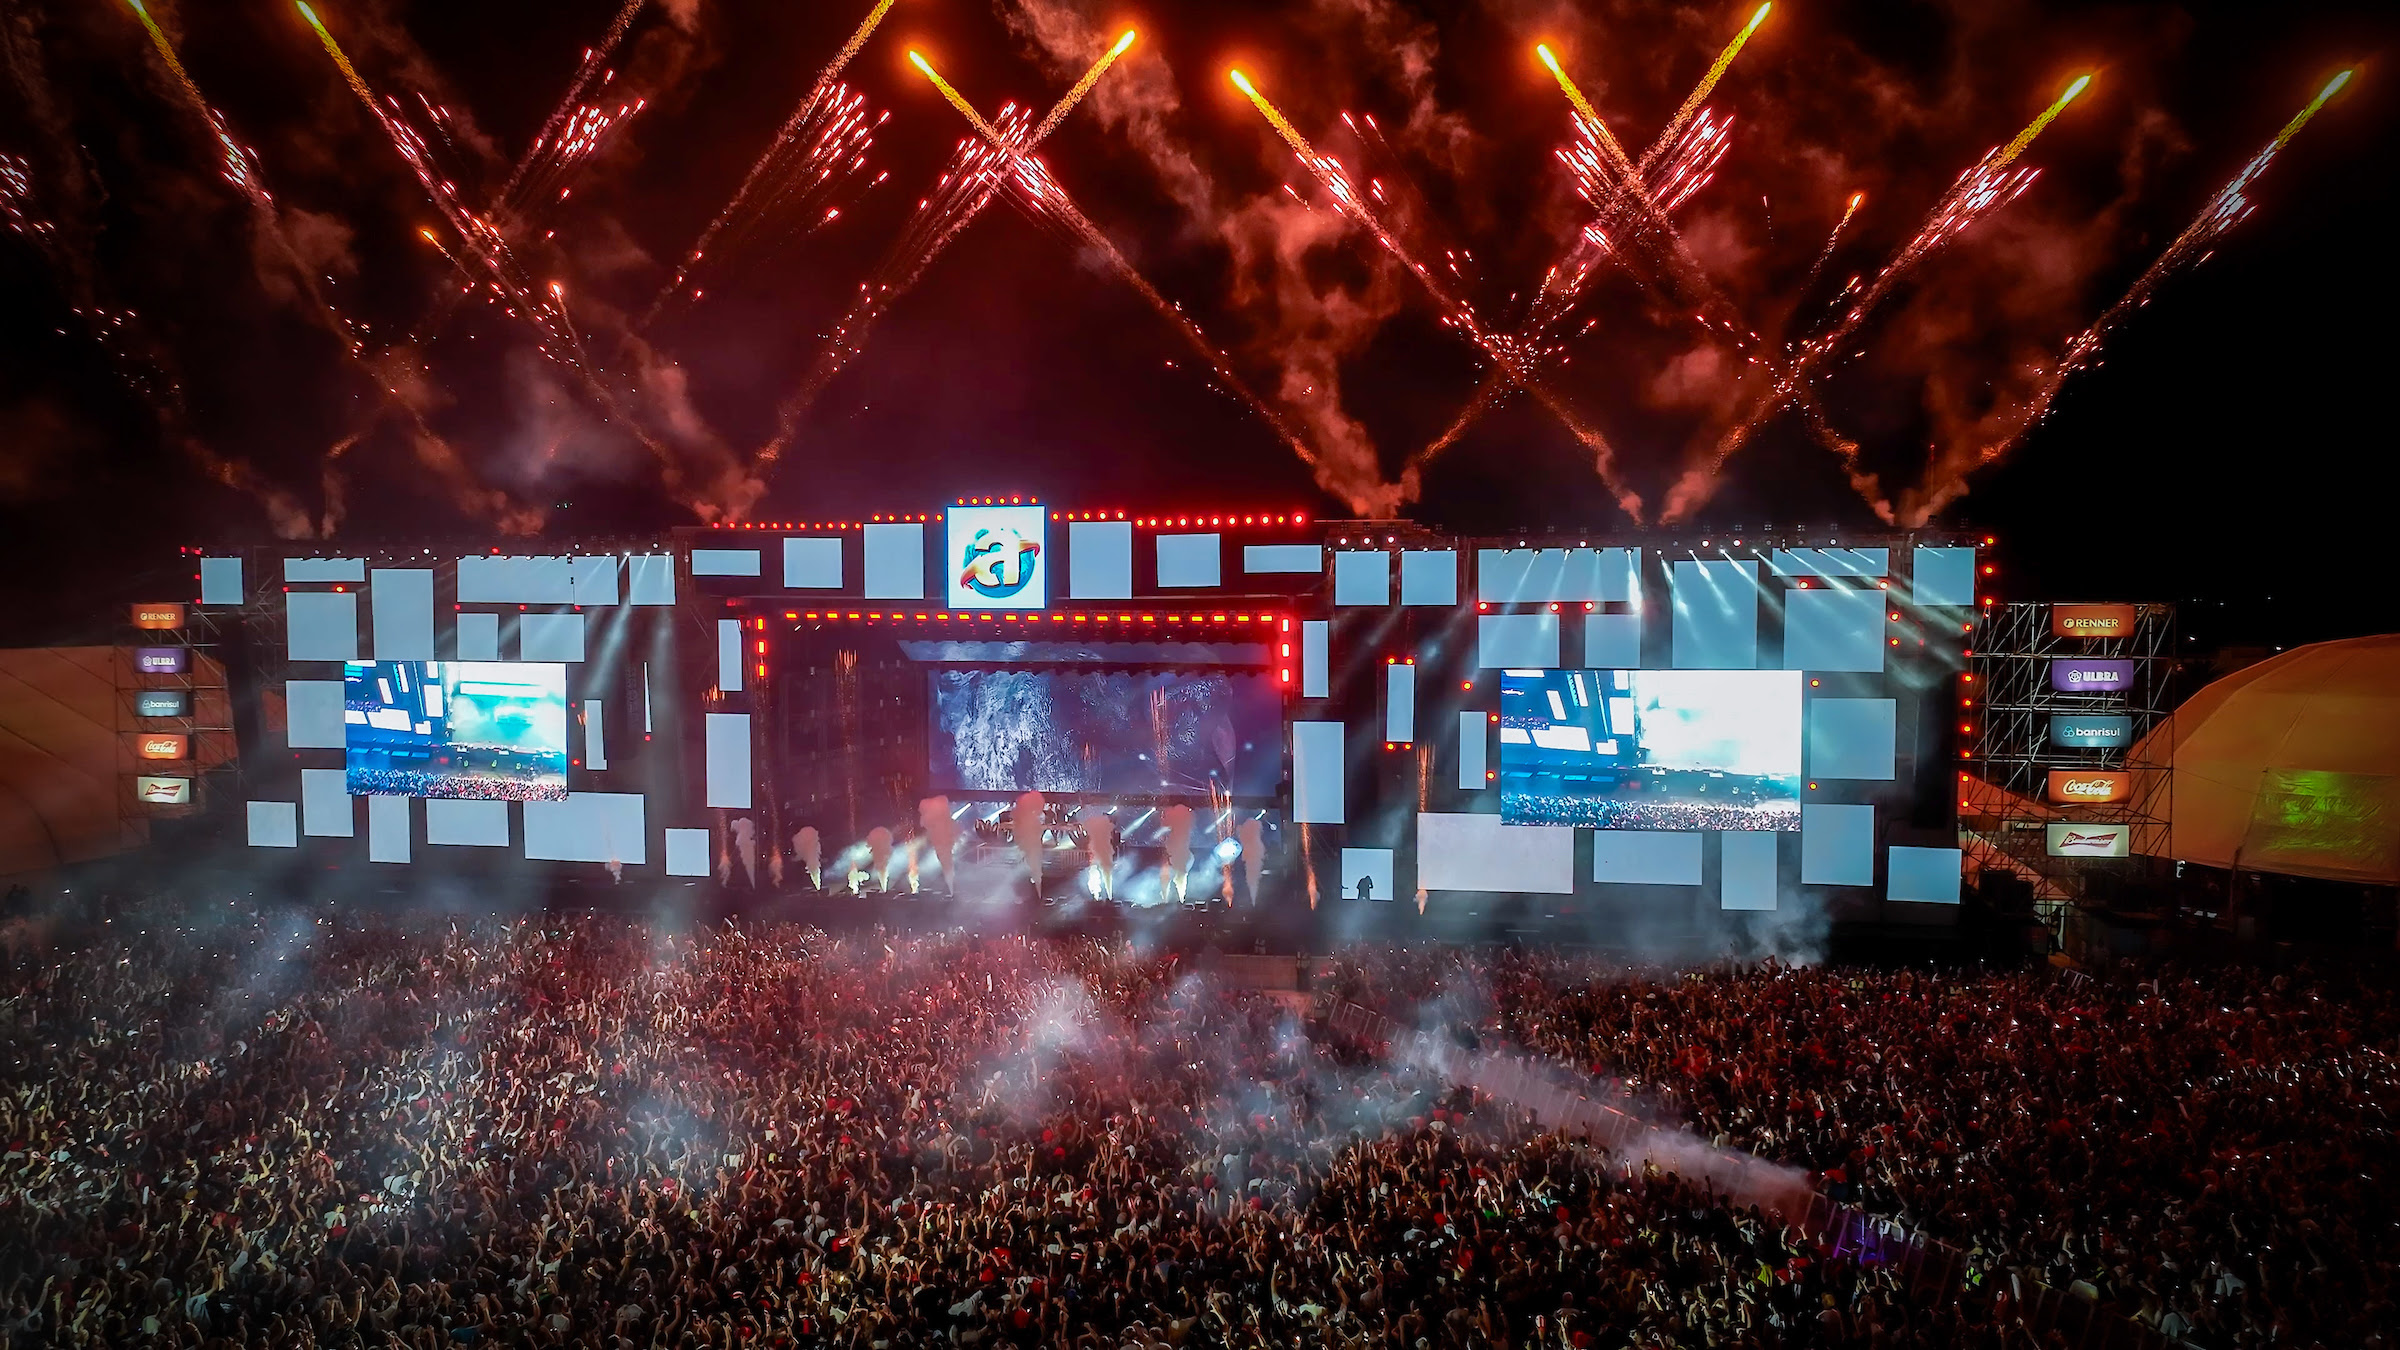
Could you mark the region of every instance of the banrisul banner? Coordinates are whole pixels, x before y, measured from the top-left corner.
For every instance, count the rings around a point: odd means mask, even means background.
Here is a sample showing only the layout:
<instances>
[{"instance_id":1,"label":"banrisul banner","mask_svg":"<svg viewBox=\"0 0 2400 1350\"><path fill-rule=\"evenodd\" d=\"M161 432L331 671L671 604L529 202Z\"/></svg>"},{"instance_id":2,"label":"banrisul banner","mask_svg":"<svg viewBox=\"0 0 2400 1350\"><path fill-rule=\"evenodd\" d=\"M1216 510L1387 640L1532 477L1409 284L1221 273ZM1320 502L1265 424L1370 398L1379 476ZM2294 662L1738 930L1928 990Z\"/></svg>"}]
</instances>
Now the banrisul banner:
<instances>
[{"instance_id":1,"label":"banrisul banner","mask_svg":"<svg viewBox=\"0 0 2400 1350\"><path fill-rule=\"evenodd\" d=\"M2129 856L2130 826L2083 823L2052 823L2047 826L2047 853L2054 857L2100 857L2119 858Z\"/></svg>"},{"instance_id":2,"label":"banrisul banner","mask_svg":"<svg viewBox=\"0 0 2400 1350\"><path fill-rule=\"evenodd\" d=\"M2119 692L2130 687L2134 680L2135 663L2129 660L2080 659L2056 659L2051 662L2050 675L2053 689L2062 692Z\"/></svg>"},{"instance_id":3,"label":"banrisul banner","mask_svg":"<svg viewBox=\"0 0 2400 1350\"><path fill-rule=\"evenodd\" d=\"M140 691L135 694L135 711L138 716L148 718L181 718L189 715L188 697L184 690L157 690L153 691Z\"/></svg>"},{"instance_id":4,"label":"banrisul banner","mask_svg":"<svg viewBox=\"0 0 2400 1350\"><path fill-rule=\"evenodd\" d=\"M2131 717L2122 715L2054 715L2051 720L2051 741L2056 746L2072 748L2109 748L2127 746L2132 740Z\"/></svg>"}]
</instances>

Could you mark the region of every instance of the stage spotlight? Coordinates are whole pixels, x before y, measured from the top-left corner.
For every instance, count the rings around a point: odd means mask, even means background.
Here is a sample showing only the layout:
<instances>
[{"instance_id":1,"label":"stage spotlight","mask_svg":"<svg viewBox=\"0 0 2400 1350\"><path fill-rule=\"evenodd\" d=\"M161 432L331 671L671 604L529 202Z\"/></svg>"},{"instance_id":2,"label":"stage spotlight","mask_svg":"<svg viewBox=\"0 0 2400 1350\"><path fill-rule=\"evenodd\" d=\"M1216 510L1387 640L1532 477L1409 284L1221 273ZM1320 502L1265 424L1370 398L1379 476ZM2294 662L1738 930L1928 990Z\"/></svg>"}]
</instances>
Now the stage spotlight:
<instances>
[{"instance_id":1,"label":"stage spotlight","mask_svg":"<svg viewBox=\"0 0 2400 1350\"><path fill-rule=\"evenodd\" d=\"M1220 862L1231 862L1241 854L1241 846L1237 840L1228 838L1219 841L1214 850L1215 855Z\"/></svg>"}]
</instances>

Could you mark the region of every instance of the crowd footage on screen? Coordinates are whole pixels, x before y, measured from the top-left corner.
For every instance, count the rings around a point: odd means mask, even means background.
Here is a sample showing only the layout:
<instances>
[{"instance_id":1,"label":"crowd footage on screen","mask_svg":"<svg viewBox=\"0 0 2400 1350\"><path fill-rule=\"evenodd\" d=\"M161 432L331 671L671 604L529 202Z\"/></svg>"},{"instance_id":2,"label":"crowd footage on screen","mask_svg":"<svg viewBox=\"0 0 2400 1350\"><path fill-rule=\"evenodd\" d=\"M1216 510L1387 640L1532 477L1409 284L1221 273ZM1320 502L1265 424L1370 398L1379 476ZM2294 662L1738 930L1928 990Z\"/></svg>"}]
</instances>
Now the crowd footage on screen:
<instances>
[{"instance_id":1,"label":"crowd footage on screen","mask_svg":"<svg viewBox=\"0 0 2400 1350\"><path fill-rule=\"evenodd\" d=\"M2371 1346L2392 1327L2394 999L2333 979L2151 969L2093 979L1755 967L1679 975L1611 970L1562 954L1359 949L1336 959L1315 1004L1225 987L1173 957L1095 942L828 933L786 925L660 931L627 919L391 920L226 903L122 906L64 936L13 946L0 989L0 1334L9 1346L839 1346L2034 1347L2053 1343L2020 1323L2028 1280L2075 1286L2202 1346ZM1631 1093L1713 1141L1804 1166L1817 1186L1966 1245L1971 1286L1945 1297L1807 1243L1770 1216L1616 1157L1326 1027L1336 997L1415 1017L1437 1007L1461 1034L1624 1076Z\"/></svg>"}]
</instances>

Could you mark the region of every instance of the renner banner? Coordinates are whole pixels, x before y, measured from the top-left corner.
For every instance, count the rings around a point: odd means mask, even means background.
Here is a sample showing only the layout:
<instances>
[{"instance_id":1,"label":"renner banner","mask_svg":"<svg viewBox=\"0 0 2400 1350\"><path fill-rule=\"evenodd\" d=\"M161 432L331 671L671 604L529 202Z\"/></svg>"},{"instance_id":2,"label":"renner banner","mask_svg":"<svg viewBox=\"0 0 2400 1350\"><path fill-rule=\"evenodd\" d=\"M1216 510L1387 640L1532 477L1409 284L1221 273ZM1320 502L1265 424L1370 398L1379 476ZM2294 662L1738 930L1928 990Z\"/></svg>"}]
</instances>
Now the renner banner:
<instances>
[{"instance_id":1,"label":"renner banner","mask_svg":"<svg viewBox=\"0 0 2400 1350\"><path fill-rule=\"evenodd\" d=\"M178 603L156 603L152 604L137 604L132 607L132 625L143 630L165 631L180 629L185 623L184 607Z\"/></svg>"},{"instance_id":2,"label":"renner banner","mask_svg":"<svg viewBox=\"0 0 2400 1350\"><path fill-rule=\"evenodd\" d=\"M2124 801L2130 797L2131 774L2119 771L2053 770L2048 771L2047 799L2054 803L2101 804Z\"/></svg>"},{"instance_id":3,"label":"renner banner","mask_svg":"<svg viewBox=\"0 0 2400 1350\"><path fill-rule=\"evenodd\" d=\"M2131 717L2122 715L2053 715L2051 722L2051 740L2054 745L2073 748L2105 748L2125 746L2131 742Z\"/></svg>"},{"instance_id":4,"label":"renner banner","mask_svg":"<svg viewBox=\"0 0 2400 1350\"><path fill-rule=\"evenodd\" d=\"M2134 678L2135 663L2129 660L2059 659L2051 662L2050 670L2052 689L2062 692L2118 692L2130 688Z\"/></svg>"},{"instance_id":5,"label":"renner banner","mask_svg":"<svg viewBox=\"0 0 2400 1350\"><path fill-rule=\"evenodd\" d=\"M2136 620L2136 608L2129 604L2060 604L2052 607L2053 634L2059 637L2093 639L2121 638L2131 634Z\"/></svg>"},{"instance_id":6,"label":"renner banner","mask_svg":"<svg viewBox=\"0 0 2400 1350\"><path fill-rule=\"evenodd\" d=\"M2047 826L2048 855L2056 857L2098 857L2119 858L2129 856L2130 826L2080 823L2054 823Z\"/></svg>"}]
</instances>

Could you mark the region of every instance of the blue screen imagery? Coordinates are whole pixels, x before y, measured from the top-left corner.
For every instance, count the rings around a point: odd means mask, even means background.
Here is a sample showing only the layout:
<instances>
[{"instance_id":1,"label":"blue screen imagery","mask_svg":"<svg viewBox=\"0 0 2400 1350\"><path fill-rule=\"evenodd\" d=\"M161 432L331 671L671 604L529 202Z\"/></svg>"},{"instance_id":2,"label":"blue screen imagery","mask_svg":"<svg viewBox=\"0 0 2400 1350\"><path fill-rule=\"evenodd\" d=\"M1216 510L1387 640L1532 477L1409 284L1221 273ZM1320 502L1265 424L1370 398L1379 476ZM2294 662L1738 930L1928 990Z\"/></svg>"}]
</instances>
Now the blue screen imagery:
<instances>
[{"instance_id":1,"label":"blue screen imagery","mask_svg":"<svg viewBox=\"0 0 2400 1350\"><path fill-rule=\"evenodd\" d=\"M936 787L971 793L1099 793L1165 797L1268 797L1277 791L1282 773L1282 706L1276 679L1267 673L1189 671L1172 673L1020 669L939 669L931 672L931 780Z\"/></svg>"},{"instance_id":2,"label":"blue screen imagery","mask_svg":"<svg viewBox=\"0 0 2400 1350\"><path fill-rule=\"evenodd\" d=\"M351 795L397 795L440 799L565 800L568 791L566 666L559 663L454 662L352 662L345 665L344 714L346 786Z\"/></svg>"},{"instance_id":3,"label":"blue screen imagery","mask_svg":"<svg viewBox=\"0 0 2400 1350\"><path fill-rule=\"evenodd\" d=\"M1504 672L1501 695L1499 780L1503 819L1511 823L1649 830L1798 830L1803 729L1800 671L1701 670L1546 670Z\"/></svg>"}]
</instances>

